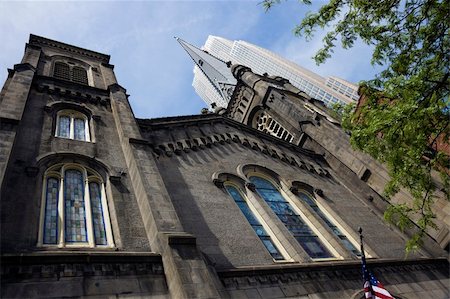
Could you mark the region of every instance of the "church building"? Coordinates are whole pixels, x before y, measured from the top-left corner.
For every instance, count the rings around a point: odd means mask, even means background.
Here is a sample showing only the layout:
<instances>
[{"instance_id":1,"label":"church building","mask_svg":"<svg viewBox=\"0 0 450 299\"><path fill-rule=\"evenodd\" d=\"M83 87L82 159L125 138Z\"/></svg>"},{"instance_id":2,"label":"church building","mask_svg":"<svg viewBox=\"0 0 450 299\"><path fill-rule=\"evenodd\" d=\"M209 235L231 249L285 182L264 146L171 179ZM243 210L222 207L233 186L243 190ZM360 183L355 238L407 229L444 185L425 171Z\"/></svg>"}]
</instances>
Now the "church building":
<instances>
[{"instance_id":1,"label":"church building","mask_svg":"<svg viewBox=\"0 0 450 299\"><path fill-rule=\"evenodd\" d=\"M409 255L405 255L405 243L414 231L401 231L383 221L383 212L389 203L380 195L388 176L384 167L366 155L352 151L346 134L324 105L290 84L288 80L266 74L261 75L242 65L229 66L237 84L231 92L229 106L197 115L147 119L135 119L125 88L116 81L110 56L31 34L22 61L9 70L7 79L0 94L0 148L1 298L133 298L171 299L186 298L365 298L363 288L359 226L363 229L365 255L369 269L393 296L400 299L448 298L450 281L447 253L443 248L448 244L448 228L439 217L437 231L425 236L424 247Z\"/></svg>"}]
</instances>

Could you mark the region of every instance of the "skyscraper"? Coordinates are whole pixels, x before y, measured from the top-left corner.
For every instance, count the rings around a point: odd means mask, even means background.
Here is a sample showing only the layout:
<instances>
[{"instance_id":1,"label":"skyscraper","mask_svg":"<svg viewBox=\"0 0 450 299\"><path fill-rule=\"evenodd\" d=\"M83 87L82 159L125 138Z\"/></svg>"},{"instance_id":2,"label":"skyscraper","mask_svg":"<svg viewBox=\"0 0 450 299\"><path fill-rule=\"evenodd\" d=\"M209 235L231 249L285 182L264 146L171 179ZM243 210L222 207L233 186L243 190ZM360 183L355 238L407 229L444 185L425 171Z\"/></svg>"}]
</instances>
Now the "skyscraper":
<instances>
[{"instance_id":1,"label":"skyscraper","mask_svg":"<svg viewBox=\"0 0 450 299\"><path fill-rule=\"evenodd\" d=\"M358 86L337 77L323 77L292 62L268 50L242 40L232 41L221 37L213 36L209 36L202 49L221 60L226 61L231 61L232 64L240 64L248 66L256 73L262 74L267 73L272 76L280 76L289 80L293 85L306 93L313 98L323 101L326 105L330 106L336 103L348 104L355 102L358 98L357 90ZM201 69L203 67L196 64L194 68L194 73L193 86L196 91L208 105L216 102L216 105L226 107L220 93L210 84L207 77Z\"/></svg>"}]
</instances>

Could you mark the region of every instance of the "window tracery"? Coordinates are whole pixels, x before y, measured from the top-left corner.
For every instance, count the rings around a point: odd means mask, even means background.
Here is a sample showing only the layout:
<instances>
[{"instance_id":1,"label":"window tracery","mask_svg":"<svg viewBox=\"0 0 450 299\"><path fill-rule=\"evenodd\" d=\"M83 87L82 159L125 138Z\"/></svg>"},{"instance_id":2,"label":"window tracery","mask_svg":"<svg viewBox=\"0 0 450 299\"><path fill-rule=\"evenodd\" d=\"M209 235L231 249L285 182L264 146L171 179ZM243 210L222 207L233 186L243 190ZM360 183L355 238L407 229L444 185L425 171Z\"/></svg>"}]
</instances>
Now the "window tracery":
<instances>
[{"instance_id":1,"label":"window tracery","mask_svg":"<svg viewBox=\"0 0 450 299\"><path fill-rule=\"evenodd\" d=\"M255 128L259 130L286 141L291 142L293 141L293 135L286 129L268 114L264 111L260 111L255 118Z\"/></svg>"}]
</instances>

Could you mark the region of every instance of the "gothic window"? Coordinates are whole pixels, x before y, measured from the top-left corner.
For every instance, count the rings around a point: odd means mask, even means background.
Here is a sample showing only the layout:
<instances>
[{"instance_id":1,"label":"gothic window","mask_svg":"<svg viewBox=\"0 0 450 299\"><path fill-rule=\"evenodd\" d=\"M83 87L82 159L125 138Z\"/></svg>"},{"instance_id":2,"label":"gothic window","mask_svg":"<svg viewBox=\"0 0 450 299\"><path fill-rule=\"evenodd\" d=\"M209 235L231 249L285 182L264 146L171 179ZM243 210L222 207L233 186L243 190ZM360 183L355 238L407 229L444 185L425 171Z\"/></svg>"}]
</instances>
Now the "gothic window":
<instances>
[{"instance_id":1,"label":"gothic window","mask_svg":"<svg viewBox=\"0 0 450 299\"><path fill-rule=\"evenodd\" d=\"M270 207L277 216L311 258L328 258L333 257L318 237L313 231L303 220L291 205L283 196L277 188L269 181L258 176L251 176L249 179L255 186L258 193Z\"/></svg>"},{"instance_id":2,"label":"gothic window","mask_svg":"<svg viewBox=\"0 0 450 299\"><path fill-rule=\"evenodd\" d=\"M62 110L57 113L56 128L56 132L55 136L60 137L77 140L84 141L90 141L89 126L89 121L86 115L77 111L71 110Z\"/></svg>"},{"instance_id":3,"label":"gothic window","mask_svg":"<svg viewBox=\"0 0 450 299\"><path fill-rule=\"evenodd\" d=\"M262 111L260 112L259 112L255 119L256 119L256 124L255 122L256 129L274 136L286 141L291 142L293 141L293 135L268 114L266 112Z\"/></svg>"},{"instance_id":4,"label":"gothic window","mask_svg":"<svg viewBox=\"0 0 450 299\"><path fill-rule=\"evenodd\" d=\"M314 199L310 196L304 192L298 192L298 197L311 207L314 212L320 217L331 230L340 240L346 249L350 251L357 256L361 255L360 251L354 246L346 236L322 211L319 207Z\"/></svg>"},{"instance_id":5,"label":"gothic window","mask_svg":"<svg viewBox=\"0 0 450 299\"><path fill-rule=\"evenodd\" d=\"M250 208L247 202L241 192L235 186L226 184L225 188L234 200L247 220L266 248L273 258L275 260L283 260L285 259L278 248L274 243L273 240L259 220L257 218Z\"/></svg>"},{"instance_id":6,"label":"gothic window","mask_svg":"<svg viewBox=\"0 0 450 299\"><path fill-rule=\"evenodd\" d=\"M113 241L104 187L102 179L95 171L77 164L60 164L52 167L47 170L44 177L44 184L41 209L41 226L39 232L38 246L79 247L113 247Z\"/></svg>"},{"instance_id":7,"label":"gothic window","mask_svg":"<svg viewBox=\"0 0 450 299\"><path fill-rule=\"evenodd\" d=\"M73 66L63 62L57 61L54 65L54 69L53 73L54 77L86 85L88 85L88 78L86 69L82 67L78 66Z\"/></svg>"}]
</instances>

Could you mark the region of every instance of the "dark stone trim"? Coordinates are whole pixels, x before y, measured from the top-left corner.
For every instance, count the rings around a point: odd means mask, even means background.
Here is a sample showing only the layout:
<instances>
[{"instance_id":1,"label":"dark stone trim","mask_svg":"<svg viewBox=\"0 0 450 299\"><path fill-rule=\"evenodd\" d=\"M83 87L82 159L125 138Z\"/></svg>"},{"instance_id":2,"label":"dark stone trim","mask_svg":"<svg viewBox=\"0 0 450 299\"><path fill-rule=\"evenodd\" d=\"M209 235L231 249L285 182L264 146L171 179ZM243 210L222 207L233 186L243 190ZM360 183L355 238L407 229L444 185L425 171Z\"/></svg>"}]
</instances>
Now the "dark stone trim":
<instances>
[{"instance_id":1,"label":"dark stone trim","mask_svg":"<svg viewBox=\"0 0 450 299\"><path fill-rule=\"evenodd\" d=\"M170 233L172 234L167 234L168 242L169 245L196 245L196 237L190 234L184 233Z\"/></svg>"},{"instance_id":2,"label":"dark stone trim","mask_svg":"<svg viewBox=\"0 0 450 299\"><path fill-rule=\"evenodd\" d=\"M255 192L256 192L256 187L253 183L249 182L246 182L245 185L250 191Z\"/></svg>"},{"instance_id":3,"label":"dark stone trim","mask_svg":"<svg viewBox=\"0 0 450 299\"><path fill-rule=\"evenodd\" d=\"M20 122L20 120L19 119L15 119L3 117L0 117L0 124L3 125L7 125L5 124L17 126Z\"/></svg>"},{"instance_id":4,"label":"dark stone trim","mask_svg":"<svg viewBox=\"0 0 450 299\"><path fill-rule=\"evenodd\" d=\"M114 65L108 63L102 62L101 65L107 68L109 68L113 70L114 69Z\"/></svg>"},{"instance_id":5,"label":"dark stone trim","mask_svg":"<svg viewBox=\"0 0 450 299\"><path fill-rule=\"evenodd\" d=\"M344 271L352 272L357 271L359 276L361 273L361 262L358 260L351 260L347 261L316 262L305 264L294 263L284 264L279 264L268 266L264 266L244 267L232 269L217 269L217 272L220 278L264 275L269 275L299 272L308 272L306 273L323 271L332 273L338 271ZM415 267L423 269L441 269L446 272L448 277L449 269L449 261L445 258L431 258L429 259L413 259L409 260L387 259L371 259L367 260L367 264L370 269L377 269L388 268L393 271L397 268L402 269L406 269L409 267Z\"/></svg>"},{"instance_id":6,"label":"dark stone trim","mask_svg":"<svg viewBox=\"0 0 450 299\"><path fill-rule=\"evenodd\" d=\"M34 73L36 70L36 68L30 64L28 63L23 63L19 64L15 64L14 66L14 70L18 72L29 70L33 71Z\"/></svg>"},{"instance_id":7,"label":"dark stone trim","mask_svg":"<svg viewBox=\"0 0 450 299\"><path fill-rule=\"evenodd\" d=\"M220 188L224 188L224 181L219 179L213 179L213 182L216 187Z\"/></svg>"},{"instance_id":8,"label":"dark stone trim","mask_svg":"<svg viewBox=\"0 0 450 299\"><path fill-rule=\"evenodd\" d=\"M148 145L150 145L150 142L146 140L133 138L129 138L129 143L132 144Z\"/></svg>"},{"instance_id":9,"label":"dark stone trim","mask_svg":"<svg viewBox=\"0 0 450 299\"><path fill-rule=\"evenodd\" d=\"M112 84L107 87L108 91L114 93L118 92L122 92L126 94L126 89L122 87L122 86L117 83L113 83L115 84ZM128 98L128 95L127 96Z\"/></svg>"},{"instance_id":10,"label":"dark stone trim","mask_svg":"<svg viewBox=\"0 0 450 299\"><path fill-rule=\"evenodd\" d=\"M160 254L149 252L102 252L71 252L67 251L65 252L51 251L49 252L39 252L15 254L5 254L1 255L1 260L2 266L7 265L22 265L45 264L72 263L162 263L162 259Z\"/></svg>"}]
</instances>

